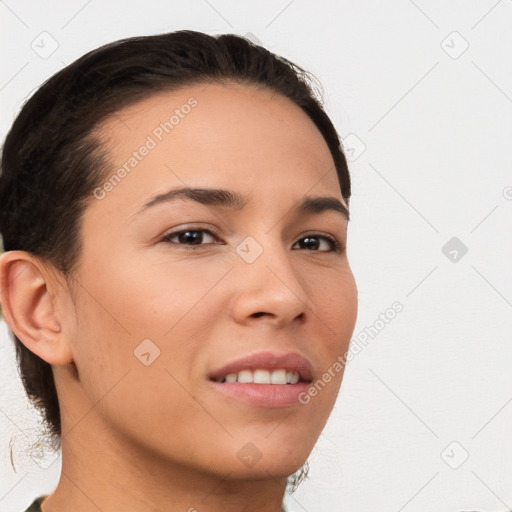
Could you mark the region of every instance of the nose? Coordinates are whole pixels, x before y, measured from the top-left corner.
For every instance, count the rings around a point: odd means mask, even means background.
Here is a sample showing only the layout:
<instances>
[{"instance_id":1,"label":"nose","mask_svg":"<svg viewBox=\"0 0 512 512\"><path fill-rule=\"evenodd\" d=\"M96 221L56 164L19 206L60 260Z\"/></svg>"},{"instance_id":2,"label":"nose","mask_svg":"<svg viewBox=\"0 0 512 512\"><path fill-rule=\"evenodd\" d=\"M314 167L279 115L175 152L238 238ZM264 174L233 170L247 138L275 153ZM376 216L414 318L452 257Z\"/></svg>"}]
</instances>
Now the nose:
<instances>
[{"instance_id":1,"label":"nose","mask_svg":"<svg viewBox=\"0 0 512 512\"><path fill-rule=\"evenodd\" d=\"M263 248L262 253L253 261L249 263L242 257L238 257L233 278L237 288L234 294L231 313L236 322L247 325L257 322L266 322L276 327L282 327L294 323L300 324L305 322L311 308L304 280L304 276L300 276L293 267L290 251L274 240Z\"/></svg>"}]
</instances>

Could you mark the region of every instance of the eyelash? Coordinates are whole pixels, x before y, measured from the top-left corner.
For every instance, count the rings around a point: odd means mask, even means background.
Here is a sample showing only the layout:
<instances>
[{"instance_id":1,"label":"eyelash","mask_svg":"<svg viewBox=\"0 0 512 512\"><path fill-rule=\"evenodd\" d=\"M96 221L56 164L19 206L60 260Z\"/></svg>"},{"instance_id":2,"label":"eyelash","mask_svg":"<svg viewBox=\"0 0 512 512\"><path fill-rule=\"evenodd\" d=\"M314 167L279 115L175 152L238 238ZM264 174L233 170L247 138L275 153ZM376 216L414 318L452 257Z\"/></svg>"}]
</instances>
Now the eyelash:
<instances>
[{"instance_id":1,"label":"eyelash","mask_svg":"<svg viewBox=\"0 0 512 512\"><path fill-rule=\"evenodd\" d=\"M218 237L215 233L208 229L196 228L188 228L181 230L172 232L165 235L161 241L171 244L184 246L188 250L195 250L208 244L200 244L194 245L175 242L171 242L170 239L182 234L189 232L199 232L206 233L218 239ZM329 235L314 233L308 233L298 241L308 238L317 238L325 240L331 245L331 251L339 253L343 248L341 243L333 236ZM323 253L328 251L313 250L309 252L318 252Z\"/></svg>"}]
</instances>

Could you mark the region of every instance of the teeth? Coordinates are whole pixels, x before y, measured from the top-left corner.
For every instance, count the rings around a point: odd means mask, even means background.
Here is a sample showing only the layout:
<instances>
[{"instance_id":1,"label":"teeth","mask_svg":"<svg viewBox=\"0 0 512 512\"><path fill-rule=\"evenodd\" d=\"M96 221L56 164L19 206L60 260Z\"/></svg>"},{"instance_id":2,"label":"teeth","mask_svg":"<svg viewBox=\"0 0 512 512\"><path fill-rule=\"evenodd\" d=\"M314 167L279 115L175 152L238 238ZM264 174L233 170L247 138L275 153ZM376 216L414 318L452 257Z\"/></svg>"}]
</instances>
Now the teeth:
<instances>
[{"instance_id":1,"label":"teeth","mask_svg":"<svg viewBox=\"0 0 512 512\"><path fill-rule=\"evenodd\" d=\"M254 371L253 376L253 382L257 384L270 384L271 382L271 376L269 371L263 370L259 370L259 369Z\"/></svg>"},{"instance_id":2,"label":"teeth","mask_svg":"<svg viewBox=\"0 0 512 512\"><path fill-rule=\"evenodd\" d=\"M254 370L243 370L237 373L228 374L219 382L235 383L233 382L245 383L268 384L284 385L289 384L296 384L300 379L298 372L293 372L282 369L271 371L263 369L258 369Z\"/></svg>"},{"instance_id":3,"label":"teeth","mask_svg":"<svg viewBox=\"0 0 512 512\"><path fill-rule=\"evenodd\" d=\"M286 370L274 370L270 376L270 380L272 384L286 384L287 382L287 374Z\"/></svg>"},{"instance_id":4,"label":"teeth","mask_svg":"<svg viewBox=\"0 0 512 512\"><path fill-rule=\"evenodd\" d=\"M237 381L241 383L252 383L253 381L253 375L252 371L248 370L243 370L239 372L237 377Z\"/></svg>"}]
</instances>

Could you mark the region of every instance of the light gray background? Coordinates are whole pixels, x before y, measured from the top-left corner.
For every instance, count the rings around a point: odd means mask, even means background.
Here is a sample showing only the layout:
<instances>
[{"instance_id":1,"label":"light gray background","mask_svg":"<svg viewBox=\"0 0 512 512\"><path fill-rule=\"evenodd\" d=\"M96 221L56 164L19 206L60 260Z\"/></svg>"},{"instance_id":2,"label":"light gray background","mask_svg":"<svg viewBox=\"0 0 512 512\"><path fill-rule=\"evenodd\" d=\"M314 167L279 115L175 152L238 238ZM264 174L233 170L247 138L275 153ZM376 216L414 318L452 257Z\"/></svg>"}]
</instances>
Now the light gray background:
<instances>
[{"instance_id":1,"label":"light gray background","mask_svg":"<svg viewBox=\"0 0 512 512\"><path fill-rule=\"evenodd\" d=\"M510 173L512 129L512 61L510 57L512 1L436 1L416 0L341 2L198 0L187 2L151 1L52 1L0 0L2 59L0 85L2 139L25 98L48 77L92 48L119 38L188 28L215 34L231 32L244 35L250 32L272 51L289 58L314 73L323 85L326 107L346 145L353 182L348 252L359 290L359 315L352 342L361 348L346 369L340 397L323 434L310 457L310 477L287 501L291 511L405 512L480 510L501 512L512 508L512 347L510 341L512 318L512 177ZM38 420L24 396L14 362L12 345L4 323L0 324L0 512L20 512L38 495L54 489L60 472L60 459L50 457L37 463L23 454L23 447L37 438ZM377 320L397 300L404 310L383 327ZM15 435L16 474L9 462L9 440ZM366 345L358 343L364 331L371 332ZM455 236L454 246L444 247Z\"/></svg>"}]
</instances>

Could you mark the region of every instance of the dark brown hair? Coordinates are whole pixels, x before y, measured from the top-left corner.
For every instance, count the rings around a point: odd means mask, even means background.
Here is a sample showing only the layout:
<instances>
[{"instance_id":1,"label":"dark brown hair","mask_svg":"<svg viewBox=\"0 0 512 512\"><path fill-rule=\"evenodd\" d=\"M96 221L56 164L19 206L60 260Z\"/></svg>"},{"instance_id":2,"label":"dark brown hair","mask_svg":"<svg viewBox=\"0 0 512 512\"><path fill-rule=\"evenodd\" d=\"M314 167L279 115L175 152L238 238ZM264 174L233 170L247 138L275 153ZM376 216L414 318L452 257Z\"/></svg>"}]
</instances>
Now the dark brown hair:
<instances>
[{"instance_id":1,"label":"dark brown hair","mask_svg":"<svg viewBox=\"0 0 512 512\"><path fill-rule=\"evenodd\" d=\"M80 219L96 187L100 185L109 171L108 159L94 131L107 118L121 109L163 91L169 91L195 84L232 81L247 85L265 88L289 98L309 116L325 139L333 159L343 197L348 205L351 192L349 172L338 134L322 106L313 76L297 65L240 36L229 34L211 36L197 31L183 30L170 33L130 38L107 44L86 54L51 77L26 101L4 141L1 158L0 191L0 230L5 251L14 250L27 251L60 270L66 277L71 275L81 250ZM20 375L27 395L42 415L53 445L61 441L60 409L51 366L33 353L12 333Z\"/></svg>"}]
</instances>

